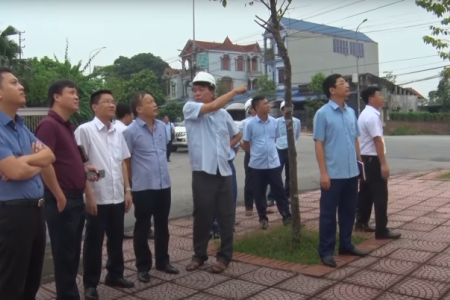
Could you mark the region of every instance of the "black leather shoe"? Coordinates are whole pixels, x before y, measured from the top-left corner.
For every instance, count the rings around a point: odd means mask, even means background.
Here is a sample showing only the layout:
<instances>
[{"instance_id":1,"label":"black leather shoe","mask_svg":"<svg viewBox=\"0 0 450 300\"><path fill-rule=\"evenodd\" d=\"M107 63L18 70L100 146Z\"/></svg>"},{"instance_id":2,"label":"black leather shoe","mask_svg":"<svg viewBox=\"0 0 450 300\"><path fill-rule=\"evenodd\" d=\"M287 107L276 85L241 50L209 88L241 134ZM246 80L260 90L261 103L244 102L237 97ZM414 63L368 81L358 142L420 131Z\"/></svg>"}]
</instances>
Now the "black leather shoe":
<instances>
[{"instance_id":1,"label":"black leather shoe","mask_svg":"<svg viewBox=\"0 0 450 300\"><path fill-rule=\"evenodd\" d=\"M356 223L355 226L355 231L362 232L375 232L375 227L371 225L366 224Z\"/></svg>"},{"instance_id":2,"label":"black leather shoe","mask_svg":"<svg viewBox=\"0 0 450 300\"><path fill-rule=\"evenodd\" d=\"M99 300L98 294L96 288L86 288L85 291L85 300Z\"/></svg>"},{"instance_id":3,"label":"black leather shoe","mask_svg":"<svg viewBox=\"0 0 450 300\"><path fill-rule=\"evenodd\" d=\"M321 257L321 260L324 265L329 267L336 268L337 266L337 264L333 256L324 256L326 257Z\"/></svg>"},{"instance_id":4,"label":"black leather shoe","mask_svg":"<svg viewBox=\"0 0 450 300\"><path fill-rule=\"evenodd\" d=\"M353 256L364 257L368 255L369 253L365 251L359 250L355 248L353 250L349 251L339 251L339 255L348 255Z\"/></svg>"},{"instance_id":5,"label":"black leather shoe","mask_svg":"<svg viewBox=\"0 0 450 300\"><path fill-rule=\"evenodd\" d=\"M154 232L151 228L148 235L148 239L149 239L153 240L154 238Z\"/></svg>"},{"instance_id":6,"label":"black leather shoe","mask_svg":"<svg viewBox=\"0 0 450 300\"><path fill-rule=\"evenodd\" d=\"M401 233L391 232L393 231L388 231L387 233L383 234L375 234L375 238L378 239L399 239L401 237Z\"/></svg>"},{"instance_id":7,"label":"black leather shoe","mask_svg":"<svg viewBox=\"0 0 450 300\"><path fill-rule=\"evenodd\" d=\"M138 272L138 280L141 282L146 283L150 282L150 274L147 272Z\"/></svg>"},{"instance_id":8,"label":"black leather shoe","mask_svg":"<svg viewBox=\"0 0 450 300\"><path fill-rule=\"evenodd\" d=\"M156 270L170 274L178 274L179 272L179 270L175 267L170 264L170 263L165 266L161 268L158 268L157 266Z\"/></svg>"},{"instance_id":9,"label":"black leather shoe","mask_svg":"<svg viewBox=\"0 0 450 300\"><path fill-rule=\"evenodd\" d=\"M135 286L134 283L123 278L117 279L111 279L111 277L107 275L106 274L105 280L105 284L106 286L124 288L132 288Z\"/></svg>"}]
</instances>

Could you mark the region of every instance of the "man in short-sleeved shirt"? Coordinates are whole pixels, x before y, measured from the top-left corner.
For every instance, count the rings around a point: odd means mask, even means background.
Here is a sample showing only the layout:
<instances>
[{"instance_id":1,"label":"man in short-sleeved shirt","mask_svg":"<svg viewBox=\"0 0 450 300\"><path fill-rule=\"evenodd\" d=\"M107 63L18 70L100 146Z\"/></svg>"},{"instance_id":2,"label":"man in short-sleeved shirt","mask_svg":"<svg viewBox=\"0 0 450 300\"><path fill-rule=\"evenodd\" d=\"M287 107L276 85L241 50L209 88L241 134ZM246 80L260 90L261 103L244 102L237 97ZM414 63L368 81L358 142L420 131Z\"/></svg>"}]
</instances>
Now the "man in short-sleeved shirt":
<instances>
[{"instance_id":1,"label":"man in short-sleeved shirt","mask_svg":"<svg viewBox=\"0 0 450 300\"><path fill-rule=\"evenodd\" d=\"M25 125L23 118L17 115L17 110L26 103L24 89L10 69L0 67L0 177L0 239L0 299L6 299L28 300L35 299L40 286L46 245L46 232L43 205L44 186L40 174L42 169L51 165L55 158L50 148L41 144Z\"/></svg>"},{"instance_id":2,"label":"man in short-sleeved shirt","mask_svg":"<svg viewBox=\"0 0 450 300\"><path fill-rule=\"evenodd\" d=\"M250 160L249 165L252 181L253 193L259 218L260 225L262 229L267 229L269 222L266 214L267 206L266 195L267 185L270 185L272 194L275 199L278 210L283 219L283 224L286 225L290 223L291 217L288 200L284 192L283 184L281 174L280 162L276 146L276 140L279 136L279 133L277 120L269 115L270 109L270 103L265 97L261 96L253 97L252 105L255 110L257 115L246 123L244 131L243 142L243 148L250 152Z\"/></svg>"},{"instance_id":3,"label":"man in short-sleeved shirt","mask_svg":"<svg viewBox=\"0 0 450 300\"><path fill-rule=\"evenodd\" d=\"M209 239L210 228L215 214L217 218L221 237L221 248L216 257L217 261L210 270L214 273L222 273L231 261L233 249L233 232L235 208L233 201L232 170L228 161L229 157L230 147L234 147L240 140L241 136L238 129L223 107L236 95L247 91L244 87L236 89L214 100L216 85L214 77L206 72L199 72L193 81L193 87L194 101L187 102L183 109L188 140L188 146L192 175L192 184L194 208L193 216L194 220L193 236L194 248L194 255L190 264L186 268L187 272L196 270L208 260L207 248Z\"/></svg>"},{"instance_id":4,"label":"man in short-sleeved shirt","mask_svg":"<svg viewBox=\"0 0 450 300\"><path fill-rule=\"evenodd\" d=\"M358 256L366 256L366 252L356 249L352 243L351 238L355 215L358 196L358 182L359 170L357 160L360 156L358 138L360 134L355 113L345 102L349 95L349 85L340 74L334 74L327 77L323 84L324 94L331 100L318 110L314 118L314 131L313 135L315 143L316 157L319 165L321 190L319 227L320 241L318 250L322 261L326 266L336 267L336 262L333 258L336 240L336 213L338 213L339 233L340 238L339 247L339 254L344 254Z\"/></svg>"},{"instance_id":5,"label":"man in short-sleeved shirt","mask_svg":"<svg viewBox=\"0 0 450 300\"><path fill-rule=\"evenodd\" d=\"M360 182L360 187L357 218L355 225L355 230L375 232L376 239L395 239L400 238L401 234L391 231L387 227L388 186L387 181L389 177L389 168L386 159L386 150L383 135L383 127L379 110L384 106L384 101L379 88L372 85L361 92L361 97L366 104L365 108L361 113L358 122L361 132L360 142L361 148L361 155L365 170L366 180ZM375 208L375 229L368 225L373 204Z\"/></svg>"},{"instance_id":6,"label":"man in short-sleeved shirt","mask_svg":"<svg viewBox=\"0 0 450 300\"><path fill-rule=\"evenodd\" d=\"M163 121L165 125L166 135L167 149L166 154L167 152L167 161L170 162L170 157L172 149L172 144L175 134L174 124L171 122L170 121L168 116L166 114L163 119Z\"/></svg>"}]
</instances>

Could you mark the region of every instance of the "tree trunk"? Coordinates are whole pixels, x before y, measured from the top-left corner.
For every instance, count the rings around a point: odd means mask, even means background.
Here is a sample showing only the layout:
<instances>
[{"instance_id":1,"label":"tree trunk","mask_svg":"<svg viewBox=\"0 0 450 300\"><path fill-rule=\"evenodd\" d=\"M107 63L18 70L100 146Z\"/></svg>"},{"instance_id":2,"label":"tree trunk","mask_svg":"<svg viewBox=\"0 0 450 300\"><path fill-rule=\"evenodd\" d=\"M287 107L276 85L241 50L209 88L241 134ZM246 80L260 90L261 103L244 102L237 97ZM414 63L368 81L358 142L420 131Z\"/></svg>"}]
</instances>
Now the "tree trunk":
<instances>
[{"instance_id":1,"label":"tree trunk","mask_svg":"<svg viewBox=\"0 0 450 300\"><path fill-rule=\"evenodd\" d=\"M270 0L271 14L271 28L272 34L276 42L278 48L278 52L284 63L285 73L285 79L284 83L285 89L285 112L288 146L290 177L290 195L292 215L292 241L294 246L300 244L301 234L301 222L299 206L298 184L297 175L297 155L295 143L293 121L292 84L292 72L291 63L286 46L280 32L280 22L276 5L277 0Z\"/></svg>"}]
</instances>

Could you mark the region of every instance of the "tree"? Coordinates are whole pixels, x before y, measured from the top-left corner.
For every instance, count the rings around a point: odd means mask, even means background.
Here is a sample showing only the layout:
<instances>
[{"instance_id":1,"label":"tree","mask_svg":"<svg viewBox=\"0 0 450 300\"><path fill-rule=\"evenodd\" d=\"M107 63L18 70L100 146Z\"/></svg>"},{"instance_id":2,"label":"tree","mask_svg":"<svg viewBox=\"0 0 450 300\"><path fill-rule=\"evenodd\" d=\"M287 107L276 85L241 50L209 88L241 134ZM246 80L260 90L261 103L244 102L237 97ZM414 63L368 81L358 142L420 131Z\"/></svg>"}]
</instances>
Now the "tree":
<instances>
[{"instance_id":1,"label":"tree","mask_svg":"<svg viewBox=\"0 0 450 300\"><path fill-rule=\"evenodd\" d=\"M11 36L18 34L18 30L12 26L8 26L7 28L0 32L0 66L4 66L11 67L19 55L21 50L18 44L14 41L10 39L10 35Z\"/></svg>"},{"instance_id":2,"label":"tree","mask_svg":"<svg viewBox=\"0 0 450 300\"><path fill-rule=\"evenodd\" d=\"M307 116L307 127L313 129L313 119L315 114L324 104L323 100L325 99L325 95L323 93L323 83L327 76L323 73L317 73L311 77L311 81L309 84L309 90L316 96L316 100L307 99L304 106Z\"/></svg>"},{"instance_id":3,"label":"tree","mask_svg":"<svg viewBox=\"0 0 450 300\"><path fill-rule=\"evenodd\" d=\"M158 79L156 75L152 71L148 70L142 70L136 74L132 75L130 80L126 82L124 90L125 99L131 99L133 95L137 92L145 92L151 94L159 107L165 103L165 96L163 91L158 83Z\"/></svg>"},{"instance_id":4,"label":"tree","mask_svg":"<svg viewBox=\"0 0 450 300\"><path fill-rule=\"evenodd\" d=\"M129 102L131 99L127 97L125 89L127 85L126 81L116 76L111 76L106 79L105 80L104 85L104 89L110 90L113 94L115 101L120 102Z\"/></svg>"},{"instance_id":5,"label":"tree","mask_svg":"<svg viewBox=\"0 0 450 300\"><path fill-rule=\"evenodd\" d=\"M383 74L387 74L386 75L382 77L384 79L390 82L395 84L396 82L396 75L393 74L393 71L386 71L384 72L383 73Z\"/></svg>"},{"instance_id":6,"label":"tree","mask_svg":"<svg viewBox=\"0 0 450 300\"><path fill-rule=\"evenodd\" d=\"M228 92L224 83L221 79L217 79L216 82L216 88L215 92L216 98L221 96L227 93Z\"/></svg>"},{"instance_id":7,"label":"tree","mask_svg":"<svg viewBox=\"0 0 450 300\"><path fill-rule=\"evenodd\" d=\"M284 84L285 96L285 113L288 142L289 161L290 173L291 206L292 210L292 240L293 246L298 246L301 238L301 221L299 207L297 172L297 154L295 144L292 116L293 112L292 93L292 70L290 58L281 33L281 26L280 21L291 4L292 0L285 0L279 5L277 0L260 0L247 2L250 6L259 3L265 6L269 11L270 17L267 21L256 15L255 22L273 36L277 47L279 56L282 58L285 70L285 80ZM228 2L224 0L219 0L225 8Z\"/></svg>"},{"instance_id":8,"label":"tree","mask_svg":"<svg viewBox=\"0 0 450 300\"><path fill-rule=\"evenodd\" d=\"M160 117L165 117L163 116L167 115L171 121L175 121L183 116L183 105L174 101L169 102L160 108L158 113Z\"/></svg>"},{"instance_id":9,"label":"tree","mask_svg":"<svg viewBox=\"0 0 450 300\"><path fill-rule=\"evenodd\" d=\"M448 79L444 76L443 76L440 81L436 90L434 91L429 92L429 98L428 105L432 105L441 106L444 111L449 111L450 109L450 83ZM445 70L444 72L441 74L444 74Z\"/></svg>"},{"instance_id":10,"label":"tree","mask_svg":"<svg viewBox=\"0 0 450 300\"><path fill-rule=\"evenodd\" d=\"M276 90L276 84L270 78L268 75L260 75L257 80L257 88L256 86L257 91L254 96L262 95L267 97L267 99L272 100L276 100L277 95Z\"/></svg>"}]
</instances>

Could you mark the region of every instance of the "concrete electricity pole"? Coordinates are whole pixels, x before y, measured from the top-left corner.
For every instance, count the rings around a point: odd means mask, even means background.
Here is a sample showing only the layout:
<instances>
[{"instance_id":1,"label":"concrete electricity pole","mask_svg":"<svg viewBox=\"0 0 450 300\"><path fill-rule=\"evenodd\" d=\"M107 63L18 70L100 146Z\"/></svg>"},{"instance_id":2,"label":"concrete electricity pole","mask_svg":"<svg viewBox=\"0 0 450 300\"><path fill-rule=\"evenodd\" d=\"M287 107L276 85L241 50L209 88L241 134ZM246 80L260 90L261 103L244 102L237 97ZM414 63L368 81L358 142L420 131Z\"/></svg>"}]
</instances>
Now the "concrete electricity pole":
<instances>
[{"instance_id":1,"label":"concrete electricity pole","mask_svg":"<svg viewBox=\"0 0 450 300\"><path fill-rule=\"evenodd\" d=\"M191 57L191 82L192 82L195 76L196 64L196 55L195 36L195 0L192 0L193 12L192 10L193 16L193 41Z\"/></svg>"},{"instance_id":2,"label":"concrete electricity pole","mask_svg":"<svg viewBox=\"0 0 450 300\"><path fill-rule=\"evenodd\" d=\"M21 32L21 31L18 32L19 38L19 59L22 59L22 49L26 48L25 47L25 45L21 45L23 44L21 43L25 41L25 38L22 39L22 34L26 33L24 32L26 31Z\"/></svg>"},{"instance_id":3,"label":"concrete electricity pole","mask_svg":"<svg viewBox=\"0 0 450 300\"><path fill-rule=\"evenodd\" d=\"M358 117L359 117L361 111L360 104L360 89L359 70L359 55L360 55L359 51L356 51L356 49L359 49L357 45L358 45L358 31L360 26L368 20L369 19L364 19L357 27L355 34L355 38L356 42L355 47L356 56L357 78L357 93L356 100L357 98Z\"/></svg>"}]
</instances>

